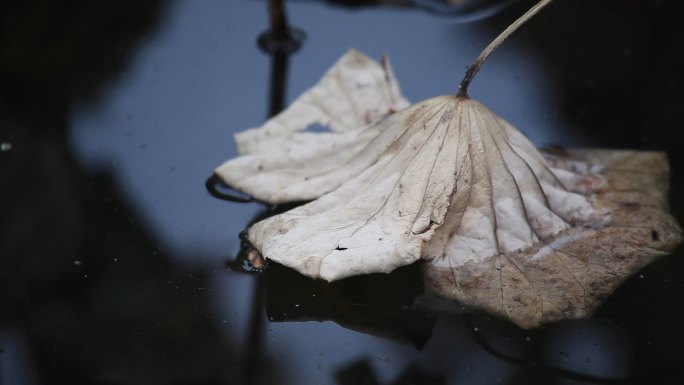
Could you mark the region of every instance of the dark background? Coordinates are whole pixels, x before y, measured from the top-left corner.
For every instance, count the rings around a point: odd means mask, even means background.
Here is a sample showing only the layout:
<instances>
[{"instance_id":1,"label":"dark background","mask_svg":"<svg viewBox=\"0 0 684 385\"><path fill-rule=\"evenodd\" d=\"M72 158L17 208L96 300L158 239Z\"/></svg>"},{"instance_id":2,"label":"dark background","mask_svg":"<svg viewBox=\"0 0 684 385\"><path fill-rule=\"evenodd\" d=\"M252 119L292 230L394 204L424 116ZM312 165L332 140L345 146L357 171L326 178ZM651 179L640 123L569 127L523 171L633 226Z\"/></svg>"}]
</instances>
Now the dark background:
<instances>
[{"instance_id":1,"label":"dark background","mask_svg":"<svg viewBox=\"0 0 684 385\"><path fill-rule=\"evenodd\" d=\"M528 332L483 314L426 314L409 307L422 290L418 271L410 266L389 276L357 278L330 285L314 282L274 264L263 274L241 274L233 262L241 244L237 235L264 207L220 201L207 193L203 183L217 164L235 155L231 134L262 123L269 111L272 56L259 50L256 37L268 28L266 3L258 0L104 1L6 1L0 19L0 369L0 384L490 384L576 384L585 383L684 384L684 280L681 248L630 279L588 320L562 322ZM524 131L536 144L666 150L672 166L671 204L675 218L684 219L684 117L683 3L673 0L558 0L516 34L488 62L473 83L470 93ZM466 2L470 8L423 0L415 6L356 2L326 3L312 0L287 3L291 24L307 33L301 49L289 56L285 102L312 85L345 49L355 47L374 57L387 51L406 96L413 101L454 91L466 66L485 44L532 3L521 0L495 13L500 2Z\"/></svg>"}]
</instances>

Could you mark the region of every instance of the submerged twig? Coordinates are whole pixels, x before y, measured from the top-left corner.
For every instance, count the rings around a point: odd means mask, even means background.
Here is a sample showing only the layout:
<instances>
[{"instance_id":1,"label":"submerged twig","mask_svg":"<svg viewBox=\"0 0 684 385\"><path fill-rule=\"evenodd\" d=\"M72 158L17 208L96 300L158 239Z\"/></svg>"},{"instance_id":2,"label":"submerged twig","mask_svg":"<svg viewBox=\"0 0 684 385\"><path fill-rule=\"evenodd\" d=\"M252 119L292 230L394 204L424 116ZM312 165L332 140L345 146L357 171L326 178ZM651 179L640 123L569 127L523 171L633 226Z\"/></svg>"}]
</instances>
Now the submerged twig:
<instances>
[{"instance_id":1,"label":"submerged twig","mask_svg":"<svg viewBox=\"0 0 684 385\"><path fill-rule=\"evenodd\" d=\"M479 70L482 65L487 59L510 35L553 0L541 0L524 14L510 25L485 48L472 65L468 67L465 76L459 85L459 91L457 95L461 97L467 97L467 90L470 83Z\"/></svg>"},{"instance_id":2,"label":"submerged twig","mask_svg":"<svg viewBox=\"0 0 684 385\"><path fill-rule=\"evenodd\" d=\"M272 57L269 112L269 118L282 111L284 107L285 93L287 81L287 75L289 63L289 56L297 51L301 46L304 40L305 36L304 32L295 28L291 28L288 22L284 4L284 0L268 0L268 9L270 24L270 28L259 35L257 43L261 49Z\"/></svg>"}]
</instances>

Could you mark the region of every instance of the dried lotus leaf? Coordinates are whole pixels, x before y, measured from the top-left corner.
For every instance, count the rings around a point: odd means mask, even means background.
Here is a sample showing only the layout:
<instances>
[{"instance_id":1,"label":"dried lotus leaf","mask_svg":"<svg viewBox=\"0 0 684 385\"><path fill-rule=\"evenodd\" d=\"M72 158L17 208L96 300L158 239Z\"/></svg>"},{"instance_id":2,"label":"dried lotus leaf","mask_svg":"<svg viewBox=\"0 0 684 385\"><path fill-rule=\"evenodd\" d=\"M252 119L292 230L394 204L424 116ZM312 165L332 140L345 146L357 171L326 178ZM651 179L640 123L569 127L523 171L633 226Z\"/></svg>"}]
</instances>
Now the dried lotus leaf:
<instances>
[{"instance_id":1,"label":"dried lotus leaf","mask_svg":"<svg viewBox=\"0 0 684 385\"><path fill-rule=\"evenodd\" d=\"M584 163L586 169L595 169L606 181L601 189L592 194L594 204L609 214L603 218L564 230L530 248L494 256L478 261L462 261L455 251L424 265L426 287L433 292L471 307L482 309L510 320L524 328L530 328L561 319L586 317L628 277L656 258L672 251L682 241L682 231L673 217L668 213L667 194L669 176L667 158L663 153L613 150L566 150L562 157L568 164ZM557 156L549 156L557 166L563 165Z\"/></svg>"},{"instance_id":2,"label":"dried lotus leaf","mask_svg":"<svg viewBox=\"0 0 684 385\"><path fill-rule=\"evenodd\" d=\"M424 258L426 287L439 295L505 317L525 328L560 319L586 316L628 276L655 258L672 250L682 239L681 229L667 210L668 164L663 153L598 150L559 150L541 153L519 131L479 103L464 96L442 96L422 101L397 112L406 103L387 65L374 64L354 51L348 52L319 84L299 98L292 107L260 128L236 135L242 156L219 167L216 172L230 185L265 201L277 203L292 200L319 199L256 223L248 231L249 239L265 258L279 262L308 276L332 281L359 274L386 272ZM354 114L322 108L326 101L313 96L327 93L349 96ZM313 122L329 124L332 132L310 133L302 131ZM335 88L331 79L340 84L359 84L355 79L371 79L369 87ZM352 103L356 96L365 103Z\"/></svg>"},{"instance_id":3,"label":"dried lotus leaf","mask_svg":"<svg viewBox=\"0 0 684 385\"><path fill-rule=\"evenodd\" d=\"M364 128L397 110L405 108L410 103L402 96L388 59L384 58L379 64L356 50L349 50L326 73L318 83L296 99L288 108L268 121L262 126L236 134L235 138L240 156L225 162L214 171L225 183L262 201L273 203L310 200L332 190L367 166L369 161L359 155L370 139L369 134ZM328 132L307 132L306 128L318 124L329 128Z\"/></svg>"},{"instance_id":4,"label":"dried lotus leaf","mask_svg":"<svg viewBox=\"0 0 684 385\"><path fill-rule=\"evenodd\" d=\"M307 204L257 223L249 229L248 237L266 258L293 268L306 275L331 281L354 275L389 271L418 260L440 258L449 250L463 260L479 260L528 247L575 224L595 220L603 214L592 206L585 196L569 191L555 175L535 147L515 129L477 101L457 96L444 96L430 99L396 113L365 129L370 138L360 157L369 160L368 166L338 188Z\"/></svg>"}]
</instances>

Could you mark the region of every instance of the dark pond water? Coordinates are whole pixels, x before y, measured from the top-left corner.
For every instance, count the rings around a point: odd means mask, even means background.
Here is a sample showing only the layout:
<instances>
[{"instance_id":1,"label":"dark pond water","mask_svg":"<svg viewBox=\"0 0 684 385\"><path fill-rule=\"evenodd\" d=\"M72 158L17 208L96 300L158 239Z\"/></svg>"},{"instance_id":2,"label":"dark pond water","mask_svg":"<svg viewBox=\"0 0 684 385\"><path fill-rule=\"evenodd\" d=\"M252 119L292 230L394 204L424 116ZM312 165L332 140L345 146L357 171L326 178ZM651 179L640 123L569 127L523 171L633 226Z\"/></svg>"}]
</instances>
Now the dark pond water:
<instances>
[{"instance_id":1,"label":"dark pond water","mask_svg":"<svg viewBox=\"0 0 684 385\"><path fill-rule=\"evenodd\" d=\"M3 9L0 51L0 368L0 384L582 384L587 383L684 384L684 262L681 248L627 281L589 320L559 322L531 332L479 313L431 314L411 307L422 287L416 267L404 268L390 275L351 279L330 285L308 279L275 264L262 274L244 274L230 267L240 248L239 233L266 208L254 203L229 203L209 196L203 184L215 166L236 155L232 134L261 124L269 112L271 57L258 49L255 39L269 27L265 2L256 0L56 2L46 0L14 4ZM471 87L471 95L516 125L537 144L667 150L672 166L671 203L676 218L684 221L684 75L681 1L611 1L558 1L504 45L485 66ZM428 0L419 2L422 9L355 2L353 7L310 0L287 3L291 24L307 33L302 48L288 59L286 102L311 86L342 53L352 46L374 57L389 53L405 95L413 101L454 92L466 66L495 34L530 5L523 1L504 9L447 7Z\"/></svg>"}]
</instances>

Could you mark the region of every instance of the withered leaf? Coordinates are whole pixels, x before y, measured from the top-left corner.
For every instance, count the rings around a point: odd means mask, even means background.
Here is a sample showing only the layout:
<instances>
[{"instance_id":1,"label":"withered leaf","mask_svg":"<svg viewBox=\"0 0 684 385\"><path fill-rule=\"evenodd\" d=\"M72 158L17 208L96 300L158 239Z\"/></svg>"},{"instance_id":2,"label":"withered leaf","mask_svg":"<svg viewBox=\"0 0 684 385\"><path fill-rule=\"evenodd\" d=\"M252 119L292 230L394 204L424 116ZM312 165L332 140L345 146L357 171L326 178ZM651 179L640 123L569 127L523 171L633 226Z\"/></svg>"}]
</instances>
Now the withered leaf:
<instances>
[{"instance_id":1,"label":"withered leaf","mask_svg":"<svg viewBox=\"0 0 684 385\"><path fill-rule=\"evenodd\" d=\"M369 160L367 166L337 188L312 202L255 224L249 230L249 238L265 257L294 268L306 275L331 281L354 275L390 271L424 257L441 256L448 251L464 260L477 260L531 246L543 238L601 215L583 195L566 190L565 186L582 179L571 173L562 180L551 169L533 145L516 130L479 103L468 98L446 96L429 99L396 113L364 130L369 133L369 141L356 157Z\"/></svg>"},{"instance_id":2,"label":"withered leaf","mask_svg":"<svg viewBox=\"0 0 684 385\"><path fill-rule=\"evenodd\" d=\"M426 286L429 290L472 307L482 309L508 319L525 328L537 327L541 324L567 318L580 318L588 315L628 277L656 258L672 251L682 240L681 229L668 211L667 195L669 174L667 159L664 153L608 150L566 150L560 162L558 157L550 157L550 161L556 165L581 164L585 170L596 170L607 182L591 196L595 205L609 213L607 217L564 230L526 249L494 256L478 261L462 261L457 254L449 254L424 265Z\"/></svg>"},{"instance_id":3,"label":"withered leaf","mask_svg":"<svg viewBox=\"0 0 684 385\"><path fill-rule=\"evenodd\" d=\"M219 167L216 173L234 187L267 202L319 199L252 225L247 237L266 259L275 260L313 278L336 280L354 275L389 271L421 259L428 260L425 272L427 285L438 294L496 313L526 327L566 317L586 315L629 274L655 256L670 250L680 241L681 231L667 211L667 163L662 154L643 153L572 151L543 155L515 128L476 101L464 96L439 96L395 112L405 102L387 65L379 66L352 50L339 61L320 82L296 101L292 107L263 126L236 136L242 156ZM312 122L329 124L331 133L308 133L302 131ZM314 95L349 95L349 102L330 103ZM365 103L353 103L354 92L360 92ZM642 167L642 162L660 170L660 175ZM648 188L633 183L643 183L649 177ZM640 160L627 163L628 155ZM631 164L634 172L625 170Z\"/></svg>"},{"instance_id":4,"label":"withered leaf","mask_svg":"<svg viewBox=\"0 0 684 385\"><path fill-rule=\"evenodd\" d=\"M364 128L376 122L392 112L405 108L409 103L402 95L387 58L378 63L355 50L348 50L316 85L297 98L287 109L266 122L263 126L238 133L235 138L240 156L226 162L214 171L225 183L260 200L271 203L312 200L333 189L368 166L371 160L360 155L373 134ZM329 128L329 132L307 132L306 128L317 124Z\"/></svg>"}]
</instances>

